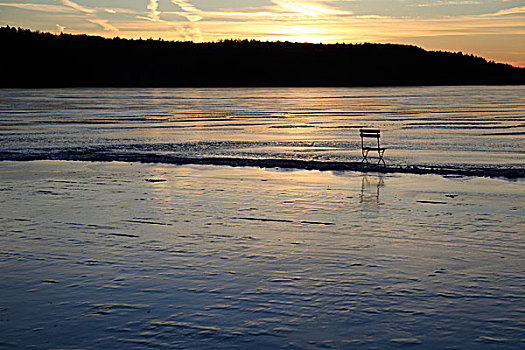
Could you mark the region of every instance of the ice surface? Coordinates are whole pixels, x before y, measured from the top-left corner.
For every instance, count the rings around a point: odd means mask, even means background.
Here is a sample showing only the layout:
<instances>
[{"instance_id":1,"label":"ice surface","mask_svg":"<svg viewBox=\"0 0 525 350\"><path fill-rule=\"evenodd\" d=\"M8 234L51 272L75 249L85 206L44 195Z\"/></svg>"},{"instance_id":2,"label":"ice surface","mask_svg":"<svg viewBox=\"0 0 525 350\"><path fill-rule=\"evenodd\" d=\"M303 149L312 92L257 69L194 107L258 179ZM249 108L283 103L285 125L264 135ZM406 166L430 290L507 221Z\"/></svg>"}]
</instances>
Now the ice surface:
<instances>
[{"instance_id":1,"label":"ice surface","mask_svg":"<svg viewBox=\"0 0 525 350\"><path fill-rule=\"evenodd\" d=\"M326 162L356 162L361 158L358 128L372 126L382 129L382 144L388 148L385 157L388 165L393 167L442 168L457 168L484 167L493 170L522 169L525 162L525 89L521 86L465 86L453 87L357 88L193 89L78 89L0 90L0 159L56 159L81 160L87 155L98 155L99 160L121 160L130 152L146 160L163 156L183 158L223 157L241 159L263 159Z\"/></svg>"},{"instance_id":2,"label":"ice surface","mask_svg":"<svg viewBox=\"0 0 525 350\"><path fill-rule=\"evenodd\" d=\"M33 162L0 162L0 276L0 348L96 348L184 348L188 349L277 348L303 349L314 348L441 348L512 349L523 347L525 301L523 180L512 181L488 178L291 170L192 165L179 166L160 164L37 161Z\"/></svg>"},{"instance_id":3,"label":"ice surface","mask_svg":"<svg viewBox=\"0 0 525 350\"><path fill-rule=\"evenodd\" d=\"M233 89L61 89L0 91L0 160L19 160L0 162L0 348L110 349L115 348L251 349L458 348L516 349L524 347L525 276L524 253L525 91L522 86L464 87ZM381 128L387 166L381 173L361 173L358 128L371 126ZM512 177L514 181L472 175ZM412 172L444 175L408 175Z\"/></svg>"}]
</instances>

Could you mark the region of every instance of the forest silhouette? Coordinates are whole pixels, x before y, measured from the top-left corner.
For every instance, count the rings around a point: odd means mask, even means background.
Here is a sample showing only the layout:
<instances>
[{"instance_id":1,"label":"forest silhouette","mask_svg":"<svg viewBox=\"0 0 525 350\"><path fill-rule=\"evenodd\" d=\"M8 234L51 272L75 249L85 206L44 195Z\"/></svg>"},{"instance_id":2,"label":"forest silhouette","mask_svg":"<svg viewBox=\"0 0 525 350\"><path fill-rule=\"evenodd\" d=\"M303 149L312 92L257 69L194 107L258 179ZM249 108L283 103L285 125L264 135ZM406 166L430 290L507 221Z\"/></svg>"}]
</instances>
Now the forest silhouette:
<instances>
[{"instance_id":1,"label":"forest silhouette","mask_svg":"<svg viewBox=\"0 0 525 350\"><path fill-rule=\"evenodd\" d=\"M4 49L1 59L0 87L211 87L360 86L447 85L462 85L525 84L525 69L498 63L468 54L425 50L416 46L393 44L320 44L279 42L267 42L252 40L224 40L206 43L181 42L147 39L125 39L116 37L112 39L95 36L45 33L7 26L0 28L0 42Z\"/></svg>"}]
</instances>

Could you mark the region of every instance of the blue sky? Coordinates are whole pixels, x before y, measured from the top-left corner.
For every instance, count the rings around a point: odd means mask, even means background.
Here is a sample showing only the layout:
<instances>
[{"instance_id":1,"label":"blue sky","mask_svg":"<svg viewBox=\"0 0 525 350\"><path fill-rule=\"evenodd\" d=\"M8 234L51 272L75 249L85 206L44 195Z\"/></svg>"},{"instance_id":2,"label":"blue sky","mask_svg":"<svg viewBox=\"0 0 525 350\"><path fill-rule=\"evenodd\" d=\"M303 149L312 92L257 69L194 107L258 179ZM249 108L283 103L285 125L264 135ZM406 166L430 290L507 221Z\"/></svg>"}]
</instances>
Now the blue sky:
<instances>
[{"instance_id":1,"label":"blue sky","mask_svg":"<svg viewBox=\"0 0 525 350\"><path fill-rule=\"evenodd\" d=\"M462 51L497 61L525 67L525 0L519 0L344 0L334 1L246 0L240 1L188 0L0 0L0 24L51 32L82 33L100 35L108 37L161 38L173 40L213 41L228 38L250 38L264 40L285 40L301 42L322 42L327 43L342 42L353 43L368 42L413 44L432 50Z\"/></svg>"}]
</instances>

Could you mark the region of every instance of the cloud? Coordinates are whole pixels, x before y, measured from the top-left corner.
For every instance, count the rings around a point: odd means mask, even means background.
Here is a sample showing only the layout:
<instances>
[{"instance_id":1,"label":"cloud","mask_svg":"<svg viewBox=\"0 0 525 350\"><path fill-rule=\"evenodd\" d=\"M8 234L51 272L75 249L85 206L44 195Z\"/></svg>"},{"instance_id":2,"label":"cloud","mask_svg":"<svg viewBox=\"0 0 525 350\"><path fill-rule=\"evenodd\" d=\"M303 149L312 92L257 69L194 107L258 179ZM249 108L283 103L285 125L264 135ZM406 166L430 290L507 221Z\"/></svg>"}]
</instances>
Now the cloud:
<instances>
[{"instance_id":1,"label":"cloud","mask_svg":"<svg viewBox=\"0 0 525 350\"><path fill-rule=\"evenodd\" d=\"M61 33L65 31L65 26L59 25L61 24L56 24L57 31L59 31Z\"/></svg>"},{"instance_id":2,"label":"cloud","mask_svg":"<svg viewBox=\"0 0 525 350\"><path fill-rule=\"evenodd\" d=\"M0 6L7 6L14 7L22 9L38 11L42 12L61 13L70 13L74 11L67 7L62 6L58 5L40 4L22 3L0 3Z\"/></svg>"},{"instance_id":3,"label":"cloud","mask_svg":"<svg viewBox=\"0 0 525 350\"><path fill-rule=\"evenodd\" d=\"M176 29L177 33L182 36L184 40L201 41L202 39L202 35L200 27L197 22L201 21L204 16L204 12L185 0L171 0L172 3L181 8L182 12L178 12L177 14L187 19L191 23L187 25L177 26Z\"/></svg>"},{"instance_id":4,"label":"cloud","mask_svg":"<svg viewBox=\"0 0 525 350\"><path fill-rule=\"evenodd\" d=\"M60 0L61 3L72 8L81 12L88 13L93 13L96 11L93 9L87 8L73 2L69 0Z\"/></svg>"},{"instance_id":5,"label":"cloud","mask_svg":"<svg viewBox=\"0 0 525 350\"><path fill-rule=\"evenodd\" d=\"M247 11L204 11L197 8L185 0L171 0L171 2L180 7L182 11L172 12L165 12L166 15L175 14L184 17L193 23L202 20L210 21L219 20L223 22L240 21L266 21L270 22L313 20L329 19L337 17L352 16L353 12L343 10L323 4L326 1L301 1L279 0L272 0L273 5L259 7L255 7Z\"/></svg>"},{"instance_id":6,"label":"cloud","mask_svg":"<svg viewBox=\"0 0 525 350\"><path fill-rule=\"evenodd\" d=\"M346 11L333 7L327 5L322 2L324 1L301 1L279 0L271 0L276 5L272 7L274 11L281 12L303 16L308 17L322 17L338 15L347 15L352 14L352 12Z\"/></svg>"},{"instance_id":7,"label":"cloud","mask_svg":"<svg viewBox=\"0 0 525 350\"><path fill-rule=\"evenodd\" d=\"M197 8L185 0L171 0L171 2L181 8L183 12L181 13L180 14L191 22L195 22L200 21L203 17L203 11Z\"/></svg>"},{"instance_id":8,"label":"cloud","mask_svg":"<svg viewBox=\"0 0 525 350\"><path fill-rule=\"evenodd\" d=\"M184 39L182 40L191 41L195 41L198 37L200 41L202 38L200 28L199 28L192 23L188 25L178 26L176 29L177 33Z\"/></svg>"},{"instance_id":9,"label":"cloud","mask_svg":"<svg viewBox=\"0 0 525 350\"><path fill-rule=\"evenodd\" d=\"M98 25L103 28L104 31L113 32L118 32L118 29L112 25L108 23L108 21L107 20L97 19L86 19L90 22L94 24Z\"/></svg>"},{"instance_id":10,"label":"cloud","mask_svg":"<svg viewBox=\"0 0 525 350\"><path fill-rule=\"evenodd\" d=\"M486 14L483 16L491 16L489 17L496 16L516 15L518 14L521 15L525 14L525 6L521 6L523 7L516 7L508 9L501 10L494 13Z\"/></svg>"},{"instance_id":11,"label":"cloud","mask_svg":"<svg viewBox=\"0 0 525 350\"><path fill-rule=\"evenodd\" d=\"M79 5L66 0L67 1L61 1L63 5L42 4L28 3L0 3L0 6L7 6L27 10L54 13L58 14L67 13L75 13L77 10L86 14L93 14L100 10L111 14L115 14L119 13L124 14L130 14L135 15L139 13L134 10L123 8L86 8Z\"/></svg>"},{"instance_id":12,"label":"cloud","mask_svg":"<svg viewBox=\"0 0 525 350\"><path fill-rule=\"evenodd\" d=\"M159 3L157 2L160 0L149 0L149 2L147 6L147 9L150 10L148 17L152 20L152 21L157 22L160 20L160 16L161 12L159 11L158 10Z\"/></svg>"},{"instance_id":13,"label":"cloud","mask_svg":"<svg viewBox=\"0 0 525 350\"><path fill-rule=\"evenodd\" d=\"M102 8L104 9L96 8L107 13L114 14L120 14L137 15L143 13L135 10L123 8Z\"/></svg>"},{"instance_id":14,"label":"cloud","mask_svg":"<svg viewBox=\"0 0 525 350\"><path fill-rule=\"evenodd\" d=\"M435 2L427 3L417 4L418 7L430 7L441 6L462 5L476 5L484 3L480 1L433 1Z\"/></svg>"}]
</instances>

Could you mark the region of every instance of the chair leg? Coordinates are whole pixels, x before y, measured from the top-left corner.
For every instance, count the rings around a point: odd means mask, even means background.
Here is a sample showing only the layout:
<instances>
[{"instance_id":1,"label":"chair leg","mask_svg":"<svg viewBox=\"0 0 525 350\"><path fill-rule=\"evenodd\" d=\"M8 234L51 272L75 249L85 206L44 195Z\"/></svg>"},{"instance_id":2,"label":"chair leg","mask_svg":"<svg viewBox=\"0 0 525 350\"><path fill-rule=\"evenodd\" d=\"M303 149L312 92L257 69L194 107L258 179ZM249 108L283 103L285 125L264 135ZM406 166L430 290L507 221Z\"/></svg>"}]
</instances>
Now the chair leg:
<instances>
[{"instance_id":1,"label":"chair leg","mask_svg":"<svg viewBox=\"0 0 525 350\"><path fill-rule=\"evenodd\" d=\"M377 165L380 165L381 162L383 162L383 164L386 168L386 164L383 158L384 152L384 151L382 152L378 151L378 155L379 157Z\"/></svg>"},{"instance_id":2,"label":"chair leg","mask_svg":"<svg viewBox=\"0 0 525 350\"><path fill-rule=\"evenodd\" d=\"M362 158L361 163L365 163L365 161L367 165L369 163L368 160L368 151L363 151L362 156L363 156L363 160Z\"/></svg>"}]
</instances>

